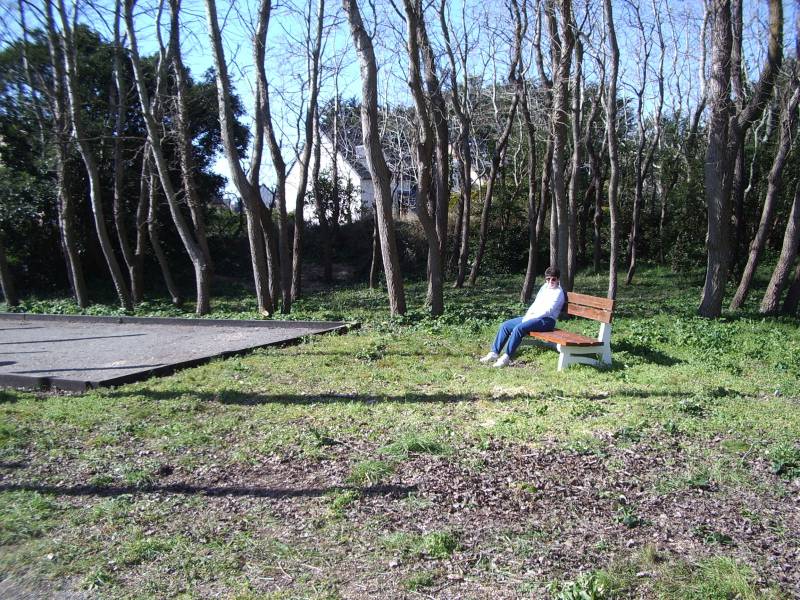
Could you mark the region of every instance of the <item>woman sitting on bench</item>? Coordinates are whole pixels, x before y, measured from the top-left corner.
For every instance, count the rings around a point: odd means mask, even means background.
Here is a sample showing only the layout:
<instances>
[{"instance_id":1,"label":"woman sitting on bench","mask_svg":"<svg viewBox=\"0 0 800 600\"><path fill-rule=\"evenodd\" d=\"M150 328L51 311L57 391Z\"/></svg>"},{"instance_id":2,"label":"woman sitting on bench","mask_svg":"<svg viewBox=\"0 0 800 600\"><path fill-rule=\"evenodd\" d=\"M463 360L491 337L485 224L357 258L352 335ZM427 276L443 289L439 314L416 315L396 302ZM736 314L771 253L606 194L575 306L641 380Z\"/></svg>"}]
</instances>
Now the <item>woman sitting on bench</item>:
<instances>
[{"instance_id":1,"label":"woman sitting on bench","mask_svg":"<svg viewBox=\"0 0 800 600\"><path fill-rule=\"evenodd\" d=\"M560 270L556 267L551 266L545 270L545 282L540 289L533 303L529 308L524 316L505 321L500 327L490 352L479 360L483 363L493 362L493 367L504 367L510 364L511 359L524 337L533 332L553 331L565 300L565 295L560 285ZM504 345L506 351L501 355Z\"/></svg>"}]
</instances>

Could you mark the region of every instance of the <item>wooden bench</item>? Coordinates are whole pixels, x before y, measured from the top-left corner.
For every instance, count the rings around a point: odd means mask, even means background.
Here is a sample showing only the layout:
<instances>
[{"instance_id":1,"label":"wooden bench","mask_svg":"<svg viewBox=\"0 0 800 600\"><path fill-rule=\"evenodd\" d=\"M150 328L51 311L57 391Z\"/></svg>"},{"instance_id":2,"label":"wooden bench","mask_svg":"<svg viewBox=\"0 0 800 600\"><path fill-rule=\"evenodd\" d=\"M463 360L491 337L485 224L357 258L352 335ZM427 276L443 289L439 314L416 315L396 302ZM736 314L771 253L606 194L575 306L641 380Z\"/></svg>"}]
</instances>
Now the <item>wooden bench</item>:
<instances>
[{"instance_id":1,"label":"wooden bench","mask_svg":"<svg viewBox=\"0 0 800 600\"><path fill-rule=\"evenodd\" d=\"M611 299L570 292L565 295L567 301L562 313L573 316L586 318L600 323L598 336L594 338L567 331L556 329L550 332L531 332L525 342L532 343L536 341L541 342L559 352L558 372L573 364L611 365L612 357L610 344L612 319L615 301Z\"/></svg>"}]
</instances>

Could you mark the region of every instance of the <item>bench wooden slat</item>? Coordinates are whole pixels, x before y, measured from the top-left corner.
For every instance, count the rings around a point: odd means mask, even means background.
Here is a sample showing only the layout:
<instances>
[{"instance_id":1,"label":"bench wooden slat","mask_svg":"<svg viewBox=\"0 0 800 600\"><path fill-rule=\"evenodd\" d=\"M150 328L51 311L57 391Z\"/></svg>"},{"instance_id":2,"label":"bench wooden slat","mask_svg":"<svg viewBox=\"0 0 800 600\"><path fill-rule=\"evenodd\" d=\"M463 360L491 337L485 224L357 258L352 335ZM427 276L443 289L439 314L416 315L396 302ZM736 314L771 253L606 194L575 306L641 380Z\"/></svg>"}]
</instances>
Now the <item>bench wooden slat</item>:
<instances>
[{"instance_id":1,"label":"bench wooden slat","mask_svg":"<svg viewBox=\"0 0 800 600\"><path fill-rule=\"evenodd\" d=\"M550 332L530 332L530 336L547 342L569 346L579 346L584 347L601 346L604 344L597 339L572 332L557 329Z\"/></svg>"},{"instance_id":2,"label":"bench wooden slat","mask_svg":"<svg viewBox=\"0 0 800 600\"><path fill-rule=\"evenodd\" d=\"M567 302L590 307L596 308L607 311L613 311L615 303L613 299L587 295L574 292L567 292Z\"/></svg>"},{"instance_id":3,"label":"bench wooden slat","mask_svg":"<svg viewBox=\"0 0 800 600\"><path fill-rule=\"evenodd\" d=\"M567 314L587 318L596 321L606 323L611 323L613 315L612 312L588 306L584 306L570 302L567 304L566 309Z\"/></svg>"}]
</instances>

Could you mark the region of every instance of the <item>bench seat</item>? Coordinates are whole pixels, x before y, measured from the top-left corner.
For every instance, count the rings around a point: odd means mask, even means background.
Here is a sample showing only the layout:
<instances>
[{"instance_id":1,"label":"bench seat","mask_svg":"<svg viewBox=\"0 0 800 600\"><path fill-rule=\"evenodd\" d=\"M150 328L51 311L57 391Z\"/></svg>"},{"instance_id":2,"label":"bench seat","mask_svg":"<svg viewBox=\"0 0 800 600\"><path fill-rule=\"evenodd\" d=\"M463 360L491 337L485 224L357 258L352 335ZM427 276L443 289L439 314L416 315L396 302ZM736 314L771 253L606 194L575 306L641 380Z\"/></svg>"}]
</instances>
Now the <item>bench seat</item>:
<instances>
[{"instance_id":1,"label":"bench seat","mask_svg":"<svg viewBox=\"0 0 800 600\"><path fill-rule=\"evenodd\" d=\"M560 372L572 364L610 365L612 361L611 344L611 327L615 301L610 299L569 292L566 297L564 312L571 317L581 317L600 323L598 337L590 337L568 331L558 329L548 332L531 332L522 343L540 342L558 351L559 355L557 368Z\"/></svg>"},{"instance_id":2,"label":"bench seat","mask_svg":"<svg viewBox=\"0 0 800 600\"><path fill-rule=\"evenodd\" d=\"M597 346L602 346L603 342L597 339L572 332L556 329L554 331L548 332L530 332L530 336L546 342L568 346L586 347Z\"/></svg>"}]
</instances>

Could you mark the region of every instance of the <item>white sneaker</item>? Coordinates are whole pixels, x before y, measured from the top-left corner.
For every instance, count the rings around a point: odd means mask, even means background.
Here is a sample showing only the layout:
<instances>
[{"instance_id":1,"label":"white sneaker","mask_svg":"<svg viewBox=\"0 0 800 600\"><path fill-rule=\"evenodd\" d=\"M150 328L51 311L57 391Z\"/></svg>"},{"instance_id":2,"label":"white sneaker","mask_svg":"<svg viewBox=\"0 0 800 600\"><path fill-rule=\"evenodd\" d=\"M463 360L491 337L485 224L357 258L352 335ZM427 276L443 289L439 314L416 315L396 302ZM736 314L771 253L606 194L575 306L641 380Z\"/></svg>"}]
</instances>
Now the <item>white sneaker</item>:
<instances>
[{"instance_id":1,"label":"white sneaker","mask_svg":"<svg viewBox=\"0 0 800 600\"><path fill-rule=\"evenodd\" d=\"M509 365L511 361L510 357L506 354L503 354L493 365L493 367L500 368L505 367Z\"/></svg>"},{"instance_id":2,"label":"white sneaker","mask_svg":"<svg viewBox=\"0 0 800 600\"><path fill-rule=\"evenodd\" d=\"M496 352L490 351L489 353L480 359L481 364L482 363L488 363L496 361L499 357L499 356Z\"/></svg>"}]
</instances>

